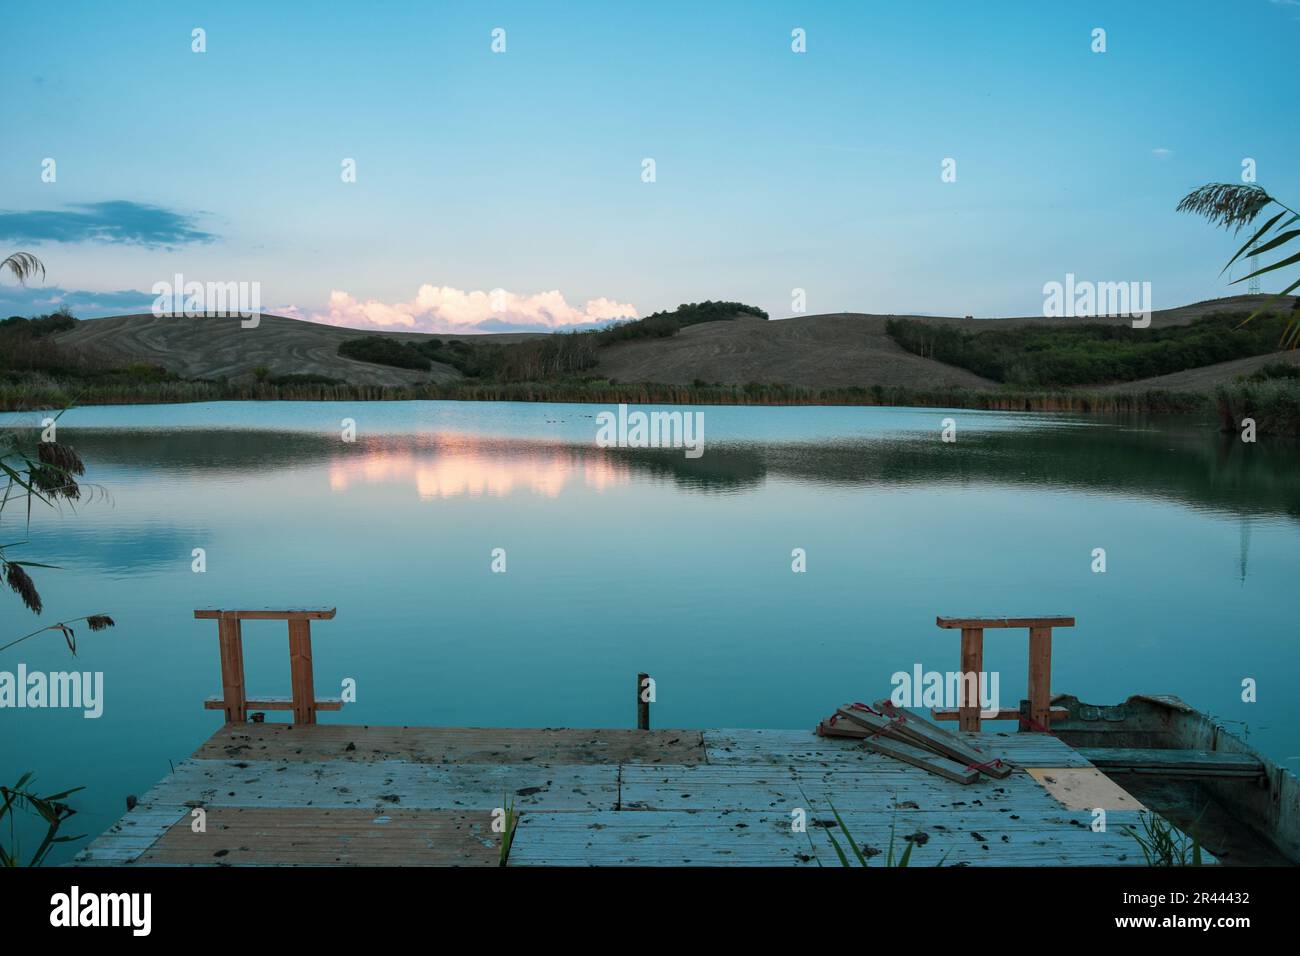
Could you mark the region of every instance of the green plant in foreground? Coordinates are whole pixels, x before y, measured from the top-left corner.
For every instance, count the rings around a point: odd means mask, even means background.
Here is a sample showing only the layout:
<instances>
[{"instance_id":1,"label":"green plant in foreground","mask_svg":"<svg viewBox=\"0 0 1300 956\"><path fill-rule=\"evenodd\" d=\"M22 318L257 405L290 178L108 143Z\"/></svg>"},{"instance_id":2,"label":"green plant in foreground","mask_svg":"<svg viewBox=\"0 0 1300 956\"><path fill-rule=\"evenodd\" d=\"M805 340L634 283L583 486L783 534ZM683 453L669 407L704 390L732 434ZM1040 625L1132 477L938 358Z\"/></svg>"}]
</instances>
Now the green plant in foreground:
<instances>
[{"instance_id":1,"label":"green plant in foreground","mask_svg":"<svg viewBox=\"0 0 1300 956\"><path fill-rule=\"evenodd\" d=\"M1202 849L1199 840L1179 829L1154 812L1141 812L1139 816L1142 829L1141 834L1131 826L1126 825L1121 829L1137 841L1143 853L1148 866L1202 866Z\"/></svg>"},{"instance_id":2,"label":"green plant in foreground","mask_svg":"<svg viewBox=\"0 0 1300 956\"><path fill-rule=\"evenodd\" d=\"M1269 194L1260 185L1213 183L1196 188L1179 202L1176 210L1201 215L1213 224L1239 232L1242 227L1252 224L1262 211L1274 204L1281 210L1268 219L1238 250L1224 267L1223 272L1239 259L1253 257L1276 250L1275 255L1285 255L1286 247L1300 236L1300 228L1289 228L1300 221L1300 214ZM1260 275L1300 263L1300 251L1292 254L1234 280L1233 285ZM1294 312L1279 345L1285 348L1295 348L1300 341L1300 313ZM1264 312L1272 301L1299 288L1300 279L1297 279L1244 321L1250 321Z\"/></svg>"},{"instance_id":3,"label":"green plant in foreground","mask_svg":"<svg viewBox=\"0 0 1300 956\"><path fill-rule=\"evenodd\" d=\"M28 788L35 776L29 772L22 776L12 788L0 785L0 823L9 817L10 847L0 846L0 866L13 867L25 866L35 867L41 864L54 845L81 839L85 836L58 836L61 825L77 812L64 802L65 798L84 788L79 787L46 796L38 796ZM17 809L29 810L41 818L46 824L46 832L41 842L26 864L22 863L18 844L14 829L14 819Z\"/></svg>"},{"instance_id":4,"label":"green plant in foreground","mask_svg":"<svg viewBox=\"0 0 1300 956\"><path fill-rule=\"evenodd\" d=\"M84 474L84 465L73 448L53 441L40 441L34 449L25 448L17 434L1 434L0 442L0 518L8 505L24 504L25 522L29 523L33 500L52 506L61 501L74 502L81 499L81 489L76 478ZM25 866L39 866L54 846L83 838L58 835L59 828L76 812L63 801L83 788L78 787L42 797L29 789L34 777L29 771L12 788L0 786L0 820L9 819L9 846L0 845L0 866L22 866L16 831L16 817L19 810L34 814L44 822L47 832ZM0 577L31 612L38 615L44 610L42 599L27 569L50 567L39 563L14 560L7 552L23 542L0 544ZM69 625L84 621L92 632L114 627L114 620L106 614L95 614L45 625L0 646L0 652L48 631L58 631L64 638L72 655L76 654L75 630Z\"/></svg>"},{"instance_id":5,"label":"green plant in foreground","mask_svg":"<svg viewBox=\"0 0 1300 956\"><path fill-rule=\"evenodd\" d=\"M44 796L38 796L28 788L34 779L34 774L29 771L22 776L12 788L0 785L0 826L7 816L9 820L8 847L0 843L0 866L15 867L23 865L15 826L18 809L37 815L47 825L44 838L26 866L40 866L54 845L82 839L84 834L76 836L58 836L59 829L76 811L63 802L70 795L85 788L79 787ZM47 631L58 631L63 635L71 653L76 654L75 632L69 624L84 621L92 631L99 631L114 626L114 621L108 615L91 615L86 617L59 622L39 628L0 647L0 652Z\"/></svg>"},{"instance_id":6,"label":"green plant in foreground","mask_svg":"<svg viewBox=\"0 0 1300 956\"><path fill-rule=\"evenodd\" d=\"M500 847L498 865L502 867L506 866L512 845L514 834L518 819L513 798L507 804L505 795L503 791L504 825Z\"/></svg>"},{"instance_id":7,"label":"green plant in foreground","mask_svg":"<svg viewBox=\"0 0 1300 956\"><path fill-rule=\"evenodd\" d=\"M909 865L912 852L916 844L911 840L905 840L907 845L896 858L895 854L897 815L896 807L890 830L890 836L884 863L885 867L905 867ZM833 804L827 800L837 824L843 835L859 866L864 867L868 866L868 856L864 854ZM853 864L829 828L826 833L843 867L852 867ZM947 857L946 853L937 865L942 866Z\"/></svg>"},{"instance_id":8,"label":"green plant in foreground","mask_svg":"<svg viewBox=\"0 0 1300 956\"><path fill-rule=\"evenodd\" d=\"M25 284L27 278L34 277L38 271L43 279L45 275L45 268L39 259L31 253L23 252L12 253L0 263L0 275L7 270L21 283Z\"/></svg>"},{"instance_id":9,"label":"green plant in foreground","mask_svg":"<svg viewBox=\"0 0 1300 956\"><path fill-rule=\"evenodd\" d=\"M48 631L57 631L63 635L70 651L76 656L76 642L75 631L70 625L76 623L85 622L91 631L99 631L115 626L114 620L108 615L99 614L70 619L44 626L25 635L0 646L0 651L7 650L16 645Z\"/></svg>"}]
</instances>

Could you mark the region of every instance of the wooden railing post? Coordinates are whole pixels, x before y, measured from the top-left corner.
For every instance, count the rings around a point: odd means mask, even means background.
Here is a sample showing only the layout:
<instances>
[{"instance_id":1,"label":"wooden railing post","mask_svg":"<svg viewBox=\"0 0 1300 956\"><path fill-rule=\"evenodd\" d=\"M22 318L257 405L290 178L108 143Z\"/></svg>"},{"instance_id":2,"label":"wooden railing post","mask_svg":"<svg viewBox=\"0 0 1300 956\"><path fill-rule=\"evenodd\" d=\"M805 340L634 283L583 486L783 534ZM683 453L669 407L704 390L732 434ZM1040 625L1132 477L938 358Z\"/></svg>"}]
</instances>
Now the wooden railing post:
<instances>
[{"instance_id":1,"label":"wooden railing post","mask_svg":"<svg viewBox=\"0 0 1300 956\"><path fill-rule=\"evenodd\" d=\"M1050 706L1051 696L1050 685L1052 638L1052 628L1048 626L1037 626L1029 628L1029 650L1028 693L1030 705L1030 725L1026 728L1022 721L1021 730L1046 731L1050 729Z\"/></svg>"},{"instance_id":2,"label":"wooden railing post","mask_svg":"<svg viewBox=\"0 0 1300 956\"><path fill-rule=\"evenodd\" d=\"M224 709L226 723L243 723L246 719L245 689L241 621L236 618L221 617L218 621Z\"/></svg>"},{"instance_id":3,"label":"wooden railing post","mask_svg":"<svg viewBox=\"0 0 1300 956\"><path fill-rule=\"evenodd\" d=\"M981 729L980 716L981 706L979 698L980 675L983 670L983 628L961 628L961 679L959 685L959 730L977 732Z\"/></svg>"},{"instance_id":4,"label":"wooden railing post","mask_svg":"<svg viewBox=\"0 0 1300 956\"><path fill-rule=\"evenodd\" d=\"M648 692L649 675L645 673L639 673L637 677L637 730L648 730L650 726L650 703L646 696Z\"/></svg>"},{"instance_id":5,"label":"wooden railing post","mask_svg":"<svg viewBox=\"0 0 1300 956\"><path fill-rule=\"evenodd\" d=\"M289 645L291 668L291 686L294 720L296 724L316 724L316 718L310 625L310 620L289 619L288 623Z\"/></svg>"}]
</instances>

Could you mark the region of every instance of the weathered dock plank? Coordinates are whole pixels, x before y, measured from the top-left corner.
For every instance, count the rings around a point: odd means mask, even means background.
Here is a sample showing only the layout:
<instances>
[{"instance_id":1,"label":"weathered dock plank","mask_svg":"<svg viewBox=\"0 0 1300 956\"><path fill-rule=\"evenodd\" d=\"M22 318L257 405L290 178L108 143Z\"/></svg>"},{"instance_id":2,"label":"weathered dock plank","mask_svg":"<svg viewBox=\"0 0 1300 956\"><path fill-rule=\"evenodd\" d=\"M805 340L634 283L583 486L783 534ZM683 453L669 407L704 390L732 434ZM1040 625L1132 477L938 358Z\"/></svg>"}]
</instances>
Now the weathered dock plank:
<instances>
[{"instance_id":1,"label":"weathered dock plank","mask_svg":"<svg viewBox=\"0 0 1300 956\"><path fill-rule=\"evenodd\" d=\"M540 813L523 816L510 856L509 866L841 866L826 831L834 829L845 854L850 852L835 822L809 818L806 832L795 831L791 815L737 811ZM1135 841L1118 829L1122 823L1137 824L1136 814L1112 813L1112 827L1096 833L1075 815L1075 823L1057 813L1022 815L1020 820L1001 822L988 813L978 823L980 829L948 828L941 815L904 810L897 814L840 813L850 832L871 862L882 866L893 828L896 854L901 852L909 835L918 843L911 857L911 866L1104 865L1141 865L1145 863Z\"/></svg>"},{"instance_id":2,"label":"weathered dock plank","mask_svg":"<svg viewBox=\"0 0 1300 956\"><path fill-rule=\"evenodd\" d=\"M887 813L898 804L946 812L961 808L985 808L1015 812L1019 809L1061 810L1061 805L1027 773L1017 772L1003 780L984 780L966 787L895 762L890 768L862 770L855 766L842 770L807 765L791 767L728 765L665 767L623 766L621 778L621 806L625 810L783 811L811 807L828 813L831 804L841 811L849 809Z\"/></svg>"},{"instance_id":3,"label":"weathered dock plank","mask_svg":"<svg viewBox=\"0 0 1300 956\"><path fill-rule=\"evenodd\" d=\"M521 818L507 865L518 866L817 866L806 836L792 831L789 815L736 812L605 812L527 814Z\"/></svg>"},{"instance_id":4,"label":"weathered dock plank","mask_svg":"<svg viewBox=\"0 0 1300 956\"><path fill-rule=\"evenodd\" d=\"M182 804L156 804L141 801L77 855L76 862L80 864L99 866L121 865L133 862L175 824L187 818L191 808Z\"/></svg>"},{"instance_id":5,"label":"weathered dock plank","mask_svg":"<svg viewBox=\"0 0 1300 956\"><path fill-rule=\"evenodd\" d=\"M1059 809L1017 811L1015 821L1008 815L988 815L987 821L973 820L974 826L958 824L940 814L904 809L889 815L856 812L840 813L844 823L859 845L868 848L868 856L881 864L893 830L896 854L900 853L908 836L916 843L909 866L1044 866L1147 865L1136 841L1122 829L1126 825L1138 825L1138 814L1121 811L1110 812L1106 830L1093 831L1089 814ZM828 828L817 827L814 835L825 841L826 851L817 851L824 864L838 865L838 859L829 845ZM843 836L836 832L843 847Z\"/></svg>"},{"instance_id":6,"label":"weathered dock plank","mask_svg":"<svg viewBox=\"0 0 1300 956\"><path fill-rule=\"evenodd\" d=\"M703 731L704 747L709 763L821 764L839 766L852 762L876 766L897 765L889 758L865 752L859 740L818 737L813 731L752 729L720 729ZM1090 762L1058 739L1047 734L953 732L992 759L1002 759L1020 767L1089 767Z\"/></svg>"},{"instance_id":7,"label":"weathered dock plank","mask_svg":"<svg viewBox=\"0 0 1300 956\"><path fill-rule=\"evenodd\" d=\"M601 764L627 762L687 764L705 762L706 757L700 730L563 729L539 728L447 728L335 725L302 726L266 723L224 726L194 752L194 757L216 759L311 761L331 760L368 761L397 759L423 763L498 763Z\"/></svg>"},{"instance_id":8,"label":"weathered dock plank","mask_svg":"<svg viewBox=\"0 0 1300 956\"><path fill-rule=\"evenodd\" d=\"M579 810L612 808L617 803L619 766L504 764L420 764L403 761L348 762L331 760L311 762L203 760L190 758L177 765L174 772L150 790L142 800L154 804L198 804L209 807L275 807L447 809L494 809L513 799L519 809Z\"/></svg>"},{"instance_id":9,"label":"weathered dock plank","mask_svg":"<svg viewBox=\"0 0 1300 956\"><path fill-rule=\"evenodd\" d=\"M499 866L500 835L492 833L490 815L484 812L442 811L399 809L380 813L359 809L217 807L207 810L204 832L195 832L187 819L176 823L134 861L143 865L193 865L198 862L220 865L339 866Z\"/></svg>"}]
</instances>

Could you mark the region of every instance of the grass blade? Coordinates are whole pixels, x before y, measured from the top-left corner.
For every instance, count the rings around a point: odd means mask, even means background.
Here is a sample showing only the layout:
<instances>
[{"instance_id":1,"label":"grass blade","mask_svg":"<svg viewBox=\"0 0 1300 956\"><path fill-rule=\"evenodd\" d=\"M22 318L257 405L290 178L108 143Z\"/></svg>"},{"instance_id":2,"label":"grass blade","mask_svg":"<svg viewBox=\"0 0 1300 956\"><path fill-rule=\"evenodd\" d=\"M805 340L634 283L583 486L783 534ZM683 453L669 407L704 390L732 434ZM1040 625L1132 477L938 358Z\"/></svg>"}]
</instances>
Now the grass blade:
<instances>
[{"instance_id":1,"label":"grass blade","mask_svg":"<svg viewBox=\"0 0 1300 956\"><path fill-rule=\"evenodd\" d=\"M835 807L828 797L827 802L831 809L837 823L849 844L850 848L856 857L860 865L864 867L868 865L867 861Z\"/></svg>"}]
</instances>

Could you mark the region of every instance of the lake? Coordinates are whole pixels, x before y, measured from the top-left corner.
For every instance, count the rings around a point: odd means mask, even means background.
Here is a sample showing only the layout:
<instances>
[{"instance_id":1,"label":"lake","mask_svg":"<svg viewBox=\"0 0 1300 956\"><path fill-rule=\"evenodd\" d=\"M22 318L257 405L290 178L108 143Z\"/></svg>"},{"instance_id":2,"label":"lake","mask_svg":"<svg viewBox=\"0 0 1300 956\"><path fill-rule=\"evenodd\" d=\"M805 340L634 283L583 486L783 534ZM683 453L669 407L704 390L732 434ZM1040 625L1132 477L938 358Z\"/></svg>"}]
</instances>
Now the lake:
<instances>
[{"instance_id":1,"label":"lake","mask_svg":"<svg viewBox=\"0 0 1300 956\"><path fill-rule=\"evenodd\" d=\"M657 679L654 727L812 727L841 703L887 696L895 671L957 670L958 633L936 628L935 615L1074 614L1078 627L1055 632L1053 690L1108 704L1138 693L1179 695L1293 770L1300 759L1300 678L1294 578L1300 566L1300 448L1270 439L1248 446L1203 424L933 409L704 407L703 455L674 450L598 447L597 406L494 403L282 403L76 408L61 419L58 436L86 459L85 501L57 512L36 508L26 543L8 556L61 567L34 571L47 611L37 619L11 594L0 601L0 644L51 621L104 611L118 626L96 634L79 627L75 662L59 635L42 635L0 655L0 670L103 672L103 716L86 720L78 710L0 709L0 772L7 784L32 769L45 791L85 785L67 833L98 834L219 725L202 700L221 691L215 623L192 618L198 607L338 606L337 619L313 625L316 693L336 697L344 679L356 680L357 701L321 722L502 726L634 726L636 673ZM249 695L287 696L290 672L283 623L244 624ZM988 631L985 667L1000 674L1002 707L1025 697L1026 632ZM21 510L9 509L4 542L24 539ZM0 415L0 424L35 431L40 415ZM1258 702L1241 701L1245 678L1258 681ZM941 441L942 419L954 419L956 441ZM806 554L806 572L792 572L795 548ZM504 549L505 573L493 572L494 549ZM1096 548L1105 549L1106 572L1093 571ZM194 571L194 549L203 549L206 571ZM50 858L66 861L84 841Z\"/></svg>"}]
</instances>

